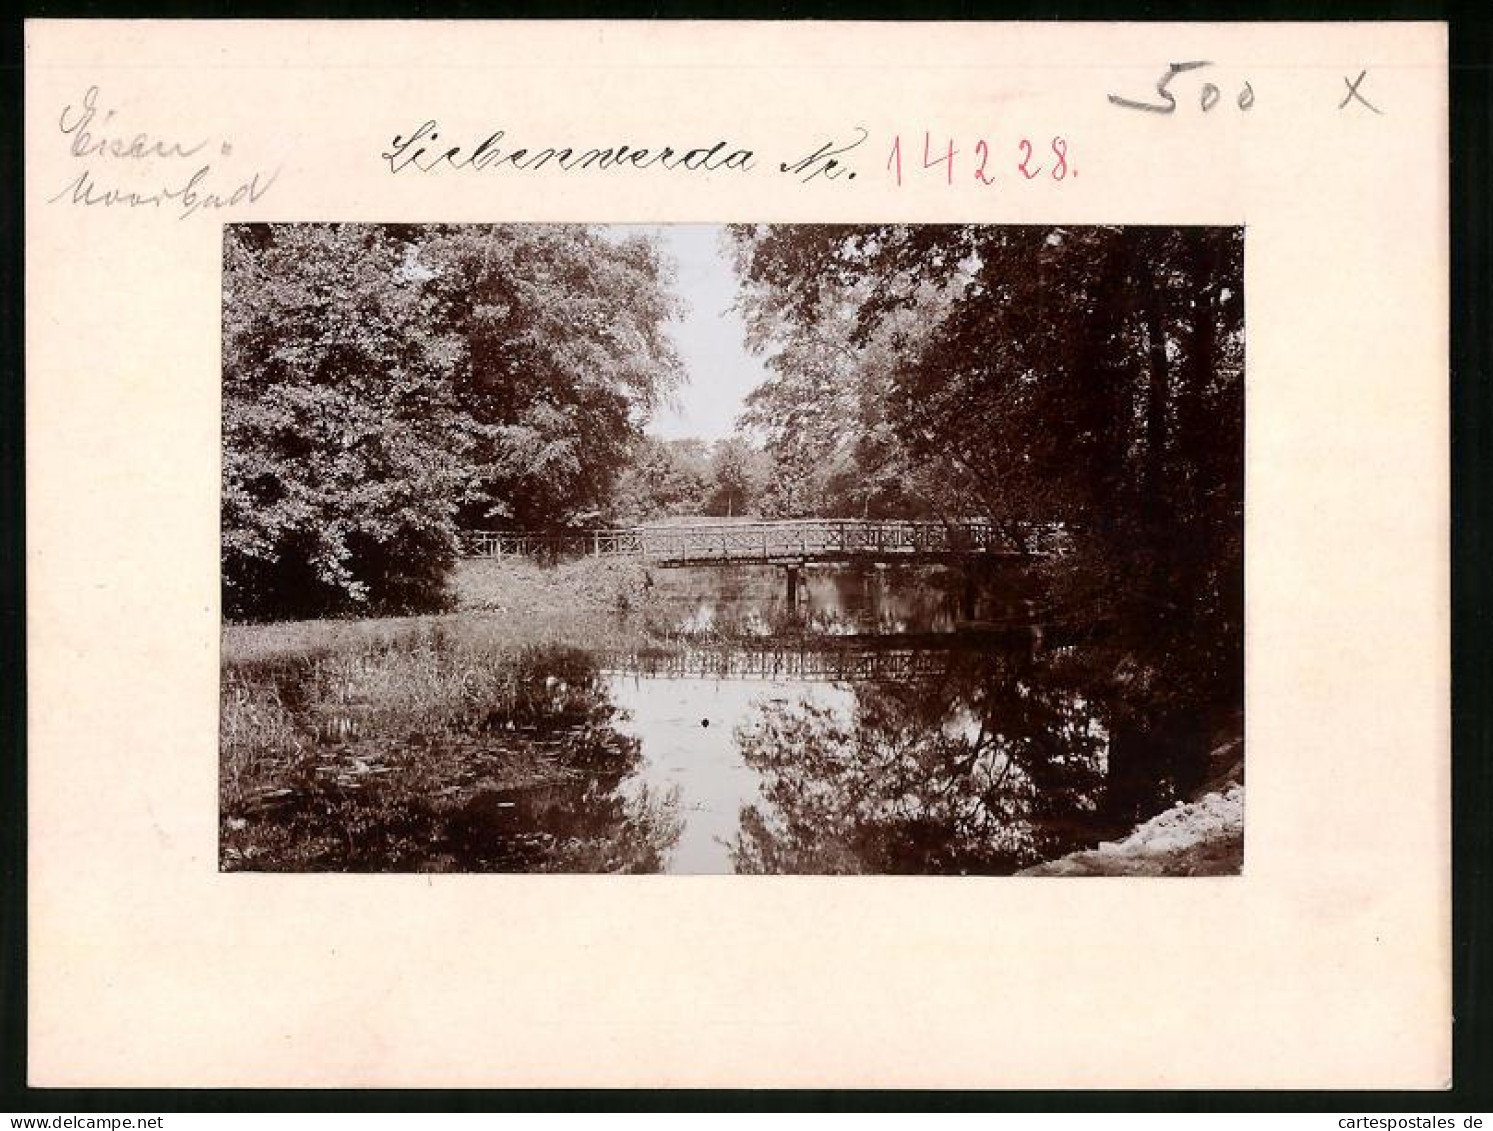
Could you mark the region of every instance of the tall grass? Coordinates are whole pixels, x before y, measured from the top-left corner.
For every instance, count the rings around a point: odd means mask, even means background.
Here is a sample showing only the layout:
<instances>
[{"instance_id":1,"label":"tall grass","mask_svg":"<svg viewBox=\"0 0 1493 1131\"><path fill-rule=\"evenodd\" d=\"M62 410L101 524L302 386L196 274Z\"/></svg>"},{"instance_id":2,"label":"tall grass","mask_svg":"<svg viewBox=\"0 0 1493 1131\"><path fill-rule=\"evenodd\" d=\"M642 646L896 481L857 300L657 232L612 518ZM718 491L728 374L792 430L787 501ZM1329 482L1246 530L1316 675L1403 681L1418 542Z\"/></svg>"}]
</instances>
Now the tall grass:
<instances>
[{"instance_id":1,"label":"tall grass","mask_svg":"<svg viewBox=\"0 0 1493 1131\"><path fill-rule=\"evenodd\" d=\"M609 558L581 558L545 568L520 559L470 559L459 562L449 585L457 609L498 611L525 616L549 610L619 613L637 609L645 603L650 585L649 571L643 563L633 559Z\"/></svg>"},{"instance_id":2,"label":"tall grass","mask_svg":"<svg viewBox=\"0 0 1493 1131\"><path fill-rule=\"evenodd\" d=\"M558 644L550 632L530 624L522 634L500 621L487 619L463 623L455 618L419 618L390 622L309 622L264 626L229 626L224 633L220 726L224 810L241 807L269 772L293 771L304 754L315 758L319 744L377 737L393 742L416 736L425 741L467 733L486 719L521 708L526 692L520 673L534 666L530 655Z\"/></svg>"},{"instance_id":3,"label":"tall grass","mask_svg":"<svg viewBox=\"0 0 1493 1131\"><path fill-rule=\"evenodd\" d=\"M243 808L270 767L297 760L304 749L304 742L293 715L284 703L279 686L272 682L255 681L236 671L225 671L222 678L220 716L220 806L223 812L234 812Z\"/></svg>"},{"instance_id":4,"label":"tall grass","mask_svg":"<svg viewBox=\"0 0 1493 1131\"><path fill-rule=\"evenodd\" d=\"M221 637L220 800L226 859L286 862L328 858L328 838L345 839L348 854L364 851L373 805L380 828L398 824L400 813L440 814L431 799L447 793L453 780L471 783L471 750L480 746L481 781L501 787L540 782L559 771L520 742L493 741L492 734L519 721L546 729L576 718L584 684L595 675L579 651L634 649L652 639L637 612L647 595L646 575L632 563L581 562L546 570L523 562L463 562L453 583L461 613L431 616L225 625ZM322 818L275 816L267 810L311 799Z\"/></svg>"}]
</instances>

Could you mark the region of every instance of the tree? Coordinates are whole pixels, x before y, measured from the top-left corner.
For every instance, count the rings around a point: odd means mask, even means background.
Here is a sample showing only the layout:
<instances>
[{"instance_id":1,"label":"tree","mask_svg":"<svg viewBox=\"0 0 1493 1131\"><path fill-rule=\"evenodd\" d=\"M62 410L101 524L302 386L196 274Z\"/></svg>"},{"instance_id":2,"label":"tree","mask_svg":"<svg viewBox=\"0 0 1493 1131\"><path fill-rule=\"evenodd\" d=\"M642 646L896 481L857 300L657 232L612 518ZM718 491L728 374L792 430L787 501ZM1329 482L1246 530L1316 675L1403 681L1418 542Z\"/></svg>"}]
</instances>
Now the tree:
<instances>
[{"instance_id":1,"label":"tree","mask_svg":"<svg viewBox=\"0 0 1493 1131\"><path fill-rule=\"evenodd\" d=\"M575 226L281 225L232 226L225 234L223 564L225 609L230 616L259 617L437 608L462 527L562 524L604 506L641 425L682 372L663 327L675 310L668 268L652 243L640 237L617 242Z\"/></svg>"},{"instance_id":2,"label":"tree","mask_svg":"<svg viewBox=\"0 0 1493 1131\"><path fill-rule=\"evenodd\" d=\"M729 517L747 514L755 505L760 491L764 468L761 455L747 438L737 435L717 440L710 450L710 496L708 505L710 513Z\"/></svg>"},{"instance_id":3,"label":"tree","mask_svg":"<svg viewBox=\"0 0 1493 1131\"><path fill-rule=\"evenodd\" d=\"M932 514L984 516L1018 536L1026 522L1064 523L1075 551L1051 569L1051 582L1071 613L1111 627L1116 660L1130 655L1157 706L1182 711L1203 702L1238 704L1242 677L1243 354L1241 233L1233 228L881 226L734 227L746 314L759 348L774 349L774 375L749 409L765 417L772 449L799 449L796 467L827 466L826 451L846 443L846 428L816 418L856 419L851 462L867 459L866 434ZM885 412L881 422L844 408L857 391Z\"/></svg>"},{"instance_id":4,"label":"tree","mask_svg":"<svg viewBox=\"0 0 1493 1131\"><path fill-rule=\"evenodd\" d=\"M226 228L224 310L222 543L225 611L234 616L274 616L356 606L429 606L456 551L454 515L462 493L466 441L451 379L462 346L436 319L436 304L417 278L404 269L404 248L378 228L318 225Z\"/></svg>"},{"instance_id":5,"label":"tree","mask_svg":"<svg viewBox=\"0 0 1493 1131\"><path fill-rule=\"evenodd\" d=\"M611 510L621 521L646 521L657 518L696 515L703 512L709 487L709 465L705 444L697 439L662 440L644 436L633 447L630 463L617 482Z\"/></svg>"},{"instance_id":6,"label":"tree","mask_svg":"<svg viewBox=\"0 0 1493 1131\"><path fill-rule=\"evenodd\" d=\"M467 526L539 528L564 525L603 509L641 431L641 425L682 377L682 368L664 328L679 307L670 290L672 275L652 242L637 236L618 243L580 226L513 226L442 229L420 249L419 263L430 271L446 317L465 346L453 373L458 397L471 416L469 478L459 517Z\"/></svg>"},{"instance_id":7,"label":"tree","mask_svg":"<svg viewBox=\"0 0 1493 1131\"><path fill-rule=\"evenodd\" d=\"M861 334L860 305L868 297L863 286L824 284L817 305L806 309L790 287L756 281L746 257L755 245L743 239L737 265L746 283L740 305L748 320L750 346L768 354L769 377L748 395L741 423L764 434L773 474L764 491L764 509L783 517L810 515L869 518L937 516L939 509L938 493L926 490L938 480L924 477L891 425L887 405L898 364L932 323L938 295L930 288L919 311L892 312Z\"/></svg>"}]
</instances>

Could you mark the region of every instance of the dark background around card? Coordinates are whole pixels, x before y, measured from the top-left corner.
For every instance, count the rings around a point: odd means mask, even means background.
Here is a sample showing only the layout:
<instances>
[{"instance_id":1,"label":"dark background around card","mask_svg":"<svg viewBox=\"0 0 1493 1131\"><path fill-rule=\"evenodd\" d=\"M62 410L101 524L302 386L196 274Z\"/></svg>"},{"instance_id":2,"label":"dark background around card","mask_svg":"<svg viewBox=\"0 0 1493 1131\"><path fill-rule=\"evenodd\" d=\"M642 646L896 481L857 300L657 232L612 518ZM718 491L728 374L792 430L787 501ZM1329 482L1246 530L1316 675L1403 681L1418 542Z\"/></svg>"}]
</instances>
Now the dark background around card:
<instances>
[{"instance_id":1,"label":"dark background around card","mask_svg":"<svg viewBox=\"0 0 1493 1131\"><path fill-rule=\"evenodd\" d=\"M1175 1111L1308 1110L1364 1113L1490 1110L1493 1106L1493 982L1490 890L1493 886L1493 556L1493 329L1490 323L1490 109L1493 105L1493 34L1486 3L1346 2L1255 0L1161 4L1121 0L985 3L915 0L881 3L750 3L743 0L675 0L493 4L453 0L398 5L372 0L305 2L108 2L25 3L3 24L0 137L9 182L0 194L0 239L9 285L0 298L0 807L0 1110L70 1112L453 1110L842 1110ZM22 164L22 18L585 18L1027 20L1448 20L1450 24L1451 166L1451 384L1454 905L1454 1087L1448 1092L769 1092L763 1091L669 1092L524 1091L490 1092L35 1089L25 1088L26 1027L24 489L24 231Z\"/></svg>"}]
</instances>

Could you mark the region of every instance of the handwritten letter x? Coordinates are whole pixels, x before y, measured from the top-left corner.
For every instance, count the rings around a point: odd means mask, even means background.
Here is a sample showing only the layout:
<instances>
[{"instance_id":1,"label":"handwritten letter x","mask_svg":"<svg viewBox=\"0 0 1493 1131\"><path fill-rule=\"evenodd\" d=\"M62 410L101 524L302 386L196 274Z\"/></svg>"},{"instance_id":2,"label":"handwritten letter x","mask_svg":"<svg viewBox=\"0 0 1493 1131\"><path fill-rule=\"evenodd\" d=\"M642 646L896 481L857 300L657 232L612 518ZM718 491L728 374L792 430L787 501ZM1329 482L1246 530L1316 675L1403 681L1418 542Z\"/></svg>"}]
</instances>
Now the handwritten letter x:
<instances>
[{"instance_id":1,"label":"handwritten letter x","mask_svg":"<svg viewBox=\"0 0 1493 1131\"><path fill-rule=\"evenodd\" d=\"M1344 75L1343 80L1349 91L1344 97L1338 108L1340 110L1344 109L1350 101L1356 100L1375 113L1383 115L1383 111L1372 104L1360 93L1359 88L1367 73L1366 69L1361 71L1356 79L1350 80Z\"/></svg>"}]
</instances>

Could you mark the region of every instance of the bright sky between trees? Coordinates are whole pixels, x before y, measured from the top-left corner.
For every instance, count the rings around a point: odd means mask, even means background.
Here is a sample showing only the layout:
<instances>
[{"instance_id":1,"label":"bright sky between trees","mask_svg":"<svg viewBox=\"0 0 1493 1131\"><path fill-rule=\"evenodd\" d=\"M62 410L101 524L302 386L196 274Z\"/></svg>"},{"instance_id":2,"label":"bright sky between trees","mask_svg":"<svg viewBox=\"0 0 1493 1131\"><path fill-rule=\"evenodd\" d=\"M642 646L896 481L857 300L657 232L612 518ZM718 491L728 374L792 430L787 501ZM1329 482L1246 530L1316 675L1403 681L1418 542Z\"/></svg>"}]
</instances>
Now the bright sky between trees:
<instances>
[{"instance_id":1,"label":"bright sky between trees","mask_svg":"<svg viewBox=\"0 0 1493 1131\"><path fill-rule=\"evenodd\" d=\"M647 427L648 434L664 439L696 437L710 442L731 434L747 393L768 376L761 358L749 354L744 343L745 325L740 315L731 310L739 286L723 243L724 229L719 225L680 224L653 226L616 226L611 229L619 233L640 232L658 236L667 254L676 261L678 272L677 290L689 306L682 320L669 325L688 375L688 381L678 392L675 406L662 408Z\"/></svg>"}]
</instances>

